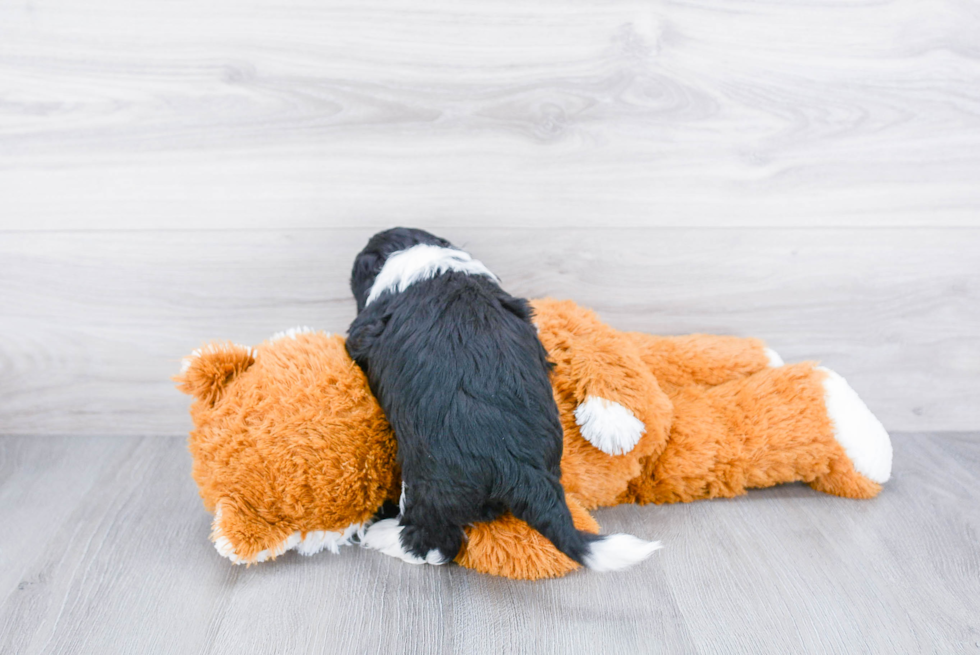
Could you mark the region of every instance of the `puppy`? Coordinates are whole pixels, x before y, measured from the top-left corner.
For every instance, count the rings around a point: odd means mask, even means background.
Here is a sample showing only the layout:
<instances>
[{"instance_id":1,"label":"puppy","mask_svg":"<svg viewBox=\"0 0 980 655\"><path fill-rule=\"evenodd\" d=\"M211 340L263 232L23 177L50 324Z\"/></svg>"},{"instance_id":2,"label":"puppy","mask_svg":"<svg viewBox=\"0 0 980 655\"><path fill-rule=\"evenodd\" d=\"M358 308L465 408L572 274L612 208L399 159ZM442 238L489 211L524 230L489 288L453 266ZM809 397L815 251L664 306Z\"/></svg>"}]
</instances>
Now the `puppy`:
<instances>
[{"instance_id":1,"label":"puppy","mask_svg":"<svg viewBox=\"0 0 980 655\"><path fill-rule=\"evenodd\" d=\"M489 521L508 510L541 533L570 558L590 568L603 571L623 568L648 557L659 545L621 534L602 537L575 529L560 482L563 433L549 378L549 362L532 323L528 301L508 295L499 285L496 276L481 263L443 239L418 229L396 228L376 234L356 258L350 282L359 313L348 331L347 350L364 372L396 435L403 483L399 518L379 520L368 528L361 543L409 562L440 564L453 560L461 548L466 524Z\"/></svg>"}]
</instances>

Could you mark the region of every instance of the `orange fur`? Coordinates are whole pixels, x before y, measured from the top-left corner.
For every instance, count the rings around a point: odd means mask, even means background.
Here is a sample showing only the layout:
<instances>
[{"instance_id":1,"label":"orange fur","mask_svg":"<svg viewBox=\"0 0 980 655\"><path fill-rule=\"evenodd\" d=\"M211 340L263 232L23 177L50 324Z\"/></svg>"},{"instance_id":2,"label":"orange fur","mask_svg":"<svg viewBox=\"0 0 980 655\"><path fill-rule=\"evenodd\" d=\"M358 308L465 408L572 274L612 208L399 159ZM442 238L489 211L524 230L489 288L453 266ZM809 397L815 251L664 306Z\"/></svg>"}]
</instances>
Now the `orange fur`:
<instances>
[{"instance_id":1,"label":"orange fur","mask_svg":"<svg viewBox=\"0 0 980 655\"><path fill-rule=\"evenodd\" d=\"M858 473L833 435L823 398L822 374L811 362L769 369L763 343L757 340L703 335L664 337L619 332L602 323L595 314L568 301L538 300L533 303L540 337L555 364L552 380L564 430L563 482L576 525L597 533L598 527L586 510L625 502L662 503L735 496L749 489L802 480L820 491L853 498L872 498L882 487ZM368 519L385 500L397 500L400 485L394 437L359 368L348 357L341 338L316 333L264 343L253 350L224 343L206 347L175 380L181 390L197 398L190 409L195 426L190 438L194 478L208 510L222 509L214 527L246 562L265 549L279 555L284 540L294 532L337 531ZM479 571L519 579L557 577L578 567L540 535L509 514L491 523L471 526L457 563ZM580 435L574 409L592 395L626 406L647 427L638 444L627 454L612 456L598 450Z\"/></svg>"},{"instance_id":2,"label":"orange fur","mask_svg":"<svg viewBox=\"0 0 980 655\"><path fill-rule=\"evenodd\" d=\"M564 430L564 447L562 463L563 485L568 493L574 493L587 509L617 504L617 500L626 490L629 481L642 473L641 460L659 455L666 445L673 412L669 399L660 389L657 378L644 364L638 351L622 338L622 334L603 324L594 313L571 302L546 299L533 302L541 340L555 365L552 380ZM628 408L646 425L646 431L632 451L624 455L612 456L598 450L581 437L573 412L589 395L615 401Z\"/></svg>"},{"instance_id":3,"label":"orange fur","mask_svg":"<svg viewBox=\"0 0 980 655\"><path fill-rule=\"evenodd\" d=\"M535 579L558 577L579 568L578 564L559 551L545 538L525 523L508 513L491 523L477 524L466 529L467 541L465 547L455 560L458 564L481 572L494 574L514 579ZM567 501L576 528L593 533L599 533L599 526L582 505L578 503L573 495L567 495Z\"/></svg>"},{"instance_id":4,"label":"orange fur","mask_svg":"<svg viewBox=\"0 0 980 655\"><path fill-rule=\"evenodd\" d=\"M226 385L219 395L201 377L221 374L228 354L206 348L177 379L183 389L193 388L202 392L190 410L195 426L188 443L193 459L193 474L206 508L214 512L221 503L220 529L246 561L264 549L276 550L281 541L294 532L337 531L369 519L386 499L398 500L400 478L393 435L360 369L350 360L341 337L314 333L265 343L256 348L252 364L232 378L226 376L215 382Z\"/></svg>"}]
</instances>

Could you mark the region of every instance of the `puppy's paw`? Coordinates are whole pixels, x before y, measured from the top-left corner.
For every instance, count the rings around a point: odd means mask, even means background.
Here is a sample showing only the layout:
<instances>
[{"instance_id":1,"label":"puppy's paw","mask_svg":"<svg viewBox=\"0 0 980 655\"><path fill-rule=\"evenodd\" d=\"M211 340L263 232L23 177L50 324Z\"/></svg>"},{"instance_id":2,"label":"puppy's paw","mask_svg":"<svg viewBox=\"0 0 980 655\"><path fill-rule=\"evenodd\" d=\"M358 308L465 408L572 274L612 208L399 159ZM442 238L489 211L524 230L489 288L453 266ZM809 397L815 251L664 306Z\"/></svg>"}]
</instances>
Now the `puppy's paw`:
<instances>
[{"instance_id":1,"label":"puppy's paw","mask_svg":"<svg viewBox=\"0 0 980 655\"><path fill-rule=\"evenodd\" d=\"M645 425L630 410L618 403L595 396L588 396L585 401L576 408L574 414L582 436L598 449L610 455L620 455L630 452L636 445L645 431Z\"/></svg>"},{"instance_id":2,"label":"puppy's paw","mask_svg":"<svg viewBox=\"0 0 980 655\"><path fill-rule=\"evenodd\" d=\"M424 558L417 557L405 550L401 542L401 533L404 527L399 524L399 519L385 519L372 524L365 530L360 540L361 545L369 549L373 549L411 564L427 564L440 565L446 563L446 559L442 557L438 550L430 550Z\"/></svg>"}]
</instances>

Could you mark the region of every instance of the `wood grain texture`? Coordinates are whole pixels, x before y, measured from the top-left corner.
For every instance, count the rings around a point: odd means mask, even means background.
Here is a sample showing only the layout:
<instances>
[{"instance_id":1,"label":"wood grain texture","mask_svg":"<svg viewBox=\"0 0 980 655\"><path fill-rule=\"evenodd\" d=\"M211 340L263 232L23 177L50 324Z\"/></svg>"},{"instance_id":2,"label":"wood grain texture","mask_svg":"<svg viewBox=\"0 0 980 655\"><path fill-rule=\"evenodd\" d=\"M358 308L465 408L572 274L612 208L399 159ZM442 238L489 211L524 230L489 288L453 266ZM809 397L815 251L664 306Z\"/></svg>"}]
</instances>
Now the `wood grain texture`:
<instances>
[{"instance_id":1,"label":"wood grain texture","mask_svg":"<svg viewBox=\"0 0 980 655\"><path fill-rule=\"evenodd\" d=\"M693 0L666 2L552 0L531 5L520 0L311 3L287 0L216 1L38 0L0 5L0 229L131 229L245 227L379 227L392 221L451 229L478 225L564 227L613 226L977 226L980 208L980 16L975 3L958 0L880 2L876 0Z\"/></svg>"},{"instance_id":2,"label":"wood grain texture","mask_svg":"<svg viewBox=\"0 0 980 655\"><path fill-rule=\"evenodd\" d=\"M36 0L0 6L0 526L0 653L590 652L601 653L973 652L980 647L980 405L980 11L974 2L685 0L679 2L418 0L393 2ZM663 539L667 548L646 566L616 577L589 574L525 585L453 568L416 568L361 550L234 569L207 543L208 521L188 474L186 401L168 383L182 356L208 338L255 343L292 324L344 331L355 311L346 284L351 259L372 231L395 224L426 226L471 249L519 295L568 297L595 308L616 327L666 334L700 331L765 337L788 360L817 358L844 374L891 430L973 430L970 434L915 433L896 439L895 478L875 502L846 502L791 485L731 501L602 511L604 529Z\"/></svg>"},{"instance_id":3,"label":"wood grain texture","mask_svg":"<svg viewBox=\"0 0 980 655\"><path fill-rule=\"evenodd\" d=\"M0 521L6 528L0 534L0 652L27 655L38 653L475 653L869 653L974 652L980 639L980 434L919 434L896 435L894 477L877 500L841 500L794 484L756 492L737 499L655 507L622 507L596 512L605 532L622 531L664 540L665 548L641 566L622 574L578 573L556 581L525 583L487 577L456 567L417 567L354 547L306 558L290 552L274 562L246 568L229 565L208 543L209 522L189 475L190 462L183 438L0 438Z\"/></svg>"},{"instance_id":4,"label":"wood grain texture","mask_svg":"<svg viewBox=\"0 0 980 655\"><path fill-rule=\"evenodd\" d=\"M522 296L571 298L596 310L613 327L659 334L714 333L765 338L788 361L818 359L845 376L890 429L973 430L980 424L980 268L980 230L868 230L676 229L568 230L457 229L440 232L484 261L511 292ZM183 356L210 339L256 344L278 331L302 324L343 334L356 312L347 283L352 260L372 231L357 230L46 233L8 233L0 243L0 434L175 435L189 430L188 401L169 382Z\"/></svg>"}]
</instances>

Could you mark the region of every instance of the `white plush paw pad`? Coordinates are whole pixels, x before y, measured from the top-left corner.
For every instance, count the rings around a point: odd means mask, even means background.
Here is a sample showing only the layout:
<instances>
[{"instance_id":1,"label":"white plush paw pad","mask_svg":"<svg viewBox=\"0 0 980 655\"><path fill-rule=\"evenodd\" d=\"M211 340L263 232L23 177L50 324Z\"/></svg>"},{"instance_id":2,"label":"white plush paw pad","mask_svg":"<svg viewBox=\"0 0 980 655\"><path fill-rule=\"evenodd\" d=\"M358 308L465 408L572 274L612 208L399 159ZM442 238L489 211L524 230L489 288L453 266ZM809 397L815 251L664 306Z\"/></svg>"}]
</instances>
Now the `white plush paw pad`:
<instances>
[{"instance_id":1,"label":"white plush paw pad","mask_svg":"<svg viewBox=\"0 0 980 655\"><path fill-rule=\"evenodd\" d=\"M766 347L765 351L768 361L768 367L779 367L784 365L784 361L781 357L777 352L770 348Z\"/></svg>"},{"instance_id":2,"label":"white plush paw pad","mask_svg":"<svg viewBox=\"0 0 980 655\"><path fill-rule=\"evenodd\" d=\"M361 545L412 564L427 564L439 565L447 563L438 550L430 550L424 559L415 556L404 550L400 540L402 528L397 518L381 520L369 526L364 532L361 538Z\"/></svg>"},{"instance_id":3,"label":"white plush paw pad","mask_svg":"<svg viewBox=\"0 0 980 655\"><path fill-rule=\"evenodd\" d=\"M301 555L310 556L326 550L334 554L339 554L340 546L350 545L354 536L361 533L363 525L359 523L349 525L344 531L317 531L307 532L294 549Z\"/></svg>"},{"instance_id":4,"label":"white plush paw pad","mask_svg":"<svg viewBox=\"0 0 980 655\"><path fill-rule=\"evenodd\" d=\"M630 410L618 403L595 396L588 396L584 402L576 408L574 414L582 436L598 449L610 455L622 455L632 450L636 445L645 431L645 425Z\"/></svg>"},{"instance_id":5,"label":"white plush paw pad","mask_svg":"<svg viewBox=\"0 0 980 655\"><path fill-rule=\"evenodd\" d=\"M628 534L613 534L591 543L589 552L584 558L584 564L590 569L600 572L615 571L624 569L648 558L654 552L662 547L660 542L648 542Z\"/></svg>"},{"instance_id":6,"label":"white plush paw pad","mask_svg":"<svg viewBox=\"0 0 980 655\"><path fill-rule=\"evenodd\" d=\"M840 375L828 369L819 367L826 375L823 383L825 394L825 401L829 417L834 425L835 437L844 449L857 471L874 482L885 483L890 477L892 462L892 446L887 431L850 386Z\"/></svg>"}]
</instances>

